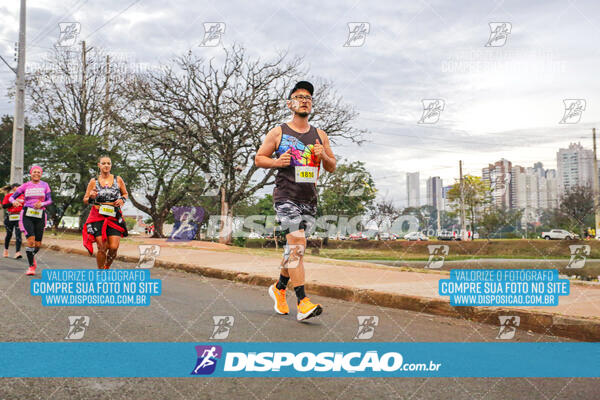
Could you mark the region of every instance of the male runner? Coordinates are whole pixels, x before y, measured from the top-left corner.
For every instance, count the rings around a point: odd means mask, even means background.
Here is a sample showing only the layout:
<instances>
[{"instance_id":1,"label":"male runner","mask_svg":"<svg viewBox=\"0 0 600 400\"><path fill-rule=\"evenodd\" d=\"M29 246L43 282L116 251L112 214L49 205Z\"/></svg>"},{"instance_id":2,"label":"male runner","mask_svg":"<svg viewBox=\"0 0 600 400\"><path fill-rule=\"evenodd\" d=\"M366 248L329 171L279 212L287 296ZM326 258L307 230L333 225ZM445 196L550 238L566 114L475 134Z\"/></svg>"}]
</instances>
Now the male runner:
<instances>
[{"instance_id":1,"label":"male runner","mask_svg":"<svg viewBox=\"0 0 600 400\"><path fill-rule=\"evenodd\" d=\"M319 304L313 304L306 295L304 287L305 279L303 256L306 245L305 231L311 227L317 212L317 192L316 188L321 162L326 171L333 173L336 168L336 159L330 147L328 137L325 132L310 125L308 119L312 106L313 85L306 81L299 81L289 92L287 105L293 114L292 120L270 130L255 157L255 163L258 168L278 168L273 195L276 217L286 235L287 243L283 257L279 280L269 288L269 293L275 302L274 309L279 314L289 314L289 308L286 301L286 287L290 278L297 297L297 320L301 321L321 314L323 307ZM272 158L274 152L278 158Z\"/></svg>"}]
</instances>

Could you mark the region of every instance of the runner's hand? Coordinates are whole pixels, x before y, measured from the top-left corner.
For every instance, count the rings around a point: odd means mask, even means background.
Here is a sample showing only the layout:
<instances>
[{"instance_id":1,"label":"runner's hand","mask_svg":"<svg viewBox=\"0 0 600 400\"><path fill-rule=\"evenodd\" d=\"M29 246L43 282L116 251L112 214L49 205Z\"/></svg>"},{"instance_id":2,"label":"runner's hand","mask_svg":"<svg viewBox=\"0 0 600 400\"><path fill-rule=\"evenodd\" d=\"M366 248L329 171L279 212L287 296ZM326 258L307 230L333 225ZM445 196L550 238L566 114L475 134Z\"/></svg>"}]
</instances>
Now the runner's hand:
<instances>
[{"instance_id":1,"label":"runner's hand","mask_svg":"<svg viewBox=\"0 0 600 400\"><path fill-rule=\"evenodd\" d=\"M116 206L119 207L123 206L124 202L122 199L119 199L114 202L115 207Z\"/></svg>"},{"instance_id":2,"label":"runner's hand","mask_svg":"<svg viewBox=\"0 0 600 400\"><path fill-rule=\"evenodd\" d=\"M42 202L38 200L34 205L34 208L37 209L43 208L42 207Z\"/></svg>"},{"instance_id":3,"label":"runner's hand","mask_svg":"<svg viewBox=\"0 0 600 400\"><path fill-rule=\"evenodd\" d=\"M93 198L92 199L96 198L96 197L98 193L96 189L93 189L90 193L89 198Z\"/></svg>"},{"instance_id":4,"label":"runner's hand","mask_svg":"<svg viewBox=\"0 0 600 400\"><path fill-rule=\"evenodd\" d=\"M324 147L320 142L318 138L316 141L316 143L313 148L313 152L316 157L321 158L322 158L322 154L324 153Z\"/></svg>"},{"instance_id":5,"label":"runner's hand","mask_svg":"<svg viewBox=\"0 0 600 400\"><path fill-rule=\"evenodd\" d=\"M12 202L13 207L19 207L23 204L17 200L16 200Z\"/></svg>"},{"instance_id":6,"label":"runner's hand","mask_svg":"<svg viewBox=\"0 0 600 400\"><path fill-rule=\"evenodd\" d=\"M280 168L289 166L291 162L291 154L290 156L291 149L289 149L279 157L276 161L275 165Z\"/></svg>"}]
</instances>

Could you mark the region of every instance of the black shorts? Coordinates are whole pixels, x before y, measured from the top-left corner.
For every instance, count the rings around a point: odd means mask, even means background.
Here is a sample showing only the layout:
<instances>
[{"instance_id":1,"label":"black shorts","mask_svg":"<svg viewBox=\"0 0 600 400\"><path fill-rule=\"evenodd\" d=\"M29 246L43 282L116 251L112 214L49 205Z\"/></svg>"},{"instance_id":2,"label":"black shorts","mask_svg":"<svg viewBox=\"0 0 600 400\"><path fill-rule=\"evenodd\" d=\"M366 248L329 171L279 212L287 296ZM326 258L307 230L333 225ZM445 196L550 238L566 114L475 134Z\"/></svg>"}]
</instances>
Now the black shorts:
<instances>
[{"instance_id":1,"label":"black shorts","mask_svg":"<svg viewBox=\"0 0 600 400\"><path fill-rule=\"evenodd\" d=\"M41 242L42 240L46 222L46 211L44 210L41 218L31 217L25 215L27 211L27 207L23 207L23 212L22 223L25 230L25 237L28 238L35 235L35 241Z\"/></svg>"},{"instance_id":2,"label":"black shorts","mask_svg":"<svg viewBox=\"0 0 600 400\"><path fill-rule=\"evenodd\" d=\"M105 221L95 221L97 222L89 223L87 225L87 232L95 237L103 236L102 235L102 229L104 222ZM116 229L109 226L107 226L107 236L117 236L121 237L123 234Z\"/></svg>"},{"instance_id":3,"label":"black shorts","mask_svg":"<svg viewBox=\"0 0 600 400\"><path fill-rule=\"evenodd\" d=\"M295 232L299 230L304 230L305 234L311 234L315 224L315 218L317 211L316 205L302 203L289 200L275 202L274 207L276 214L276 220L280 225L281 232L285 234Z\"/></svg>"}]
</instances>

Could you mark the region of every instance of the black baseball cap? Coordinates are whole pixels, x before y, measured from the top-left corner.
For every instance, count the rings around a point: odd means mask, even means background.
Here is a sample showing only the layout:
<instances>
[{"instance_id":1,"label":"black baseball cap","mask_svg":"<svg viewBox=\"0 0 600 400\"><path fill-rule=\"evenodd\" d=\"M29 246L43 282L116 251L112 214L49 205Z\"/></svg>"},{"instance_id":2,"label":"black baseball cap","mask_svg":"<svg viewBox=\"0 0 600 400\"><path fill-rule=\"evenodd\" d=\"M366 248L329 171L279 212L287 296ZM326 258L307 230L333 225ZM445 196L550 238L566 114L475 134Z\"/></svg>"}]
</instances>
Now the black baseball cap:
<instances>
[{"instance_id":1,"label":"black baseball cap","mask_svg":"<svg viewBox=\"0 0 600 400\"><path fill-rule=\"evenodd\" d=\"M298 81L294 86L289 93L288 98L289 99L290 99L293 93L299 89L303 89L307 90L310 94L312 96L314 91L314 87L313 86L310 82L306 81Z\"/></svg>"}]
</instances>

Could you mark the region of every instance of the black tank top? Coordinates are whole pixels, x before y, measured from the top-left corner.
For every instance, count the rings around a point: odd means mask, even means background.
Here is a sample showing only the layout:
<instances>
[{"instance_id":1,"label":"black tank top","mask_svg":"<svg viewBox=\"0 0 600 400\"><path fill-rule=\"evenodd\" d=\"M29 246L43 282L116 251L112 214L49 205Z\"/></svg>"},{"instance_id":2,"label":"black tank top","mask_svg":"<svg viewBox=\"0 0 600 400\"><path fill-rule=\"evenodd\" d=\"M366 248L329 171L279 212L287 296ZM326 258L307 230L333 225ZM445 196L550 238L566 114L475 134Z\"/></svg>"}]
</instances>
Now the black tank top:
<instances>
[{"instance_id":1,"label":"black tank top","mask_svg":"<svg viewBox=\"0 0 600 400\"><path fill-rule=\"evenodd\" d=\"M317 178L320 168L320 162L314 154L313 149L317 139L320 139L316 128L311 125L309 131L305 133L298 133L285 124L281 124L282 136L279 145L275 152L278 158L289 149L291 149L291 159L290 166L283 168L279 168L276 176L273 197L275 202L288 200L317 206L317 196L316 183L296 182L296 167L313 167Z\"/></svg>"},{"instance_id":2,"label":"black tank top","mask_svg":"<svg viewBox=\"0 0 600 400\"><path fill-rule=\"evenodd\" d=\"M113 176L113 182L112 186L106 186L102 187L99 182L99 178L96 178L96 190L98 193L95 201L101 203L106 202L113 202L121 197L121 193L120 188L118 184L118 176Z\"/></svg>"}]
</instances>

